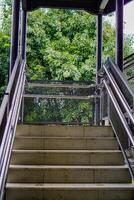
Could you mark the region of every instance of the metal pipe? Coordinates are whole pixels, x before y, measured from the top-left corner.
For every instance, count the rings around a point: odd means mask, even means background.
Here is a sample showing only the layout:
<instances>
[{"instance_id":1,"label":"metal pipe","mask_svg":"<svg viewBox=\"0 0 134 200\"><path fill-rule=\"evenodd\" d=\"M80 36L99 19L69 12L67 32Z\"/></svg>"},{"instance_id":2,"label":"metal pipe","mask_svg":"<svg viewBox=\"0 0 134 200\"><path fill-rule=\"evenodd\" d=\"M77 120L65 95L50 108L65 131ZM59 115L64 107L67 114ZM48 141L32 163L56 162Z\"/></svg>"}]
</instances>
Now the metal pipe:
<instances>
[{"instance_id":1,"label":"metal pipe","mask_svg":"<svg viewBox=\"0 0 134 200\"><path fill-rule=\"evenodd\" d=\"M21 47L22 59L26 59L26 42L27 28L27 12L26 11L22 11L22 31L21 35L22 33L21 38Z\"/></svg>"},{"instance_id":2,"label":"metal pipe","mask_svg":"<svg viewBox=\"0 0 134 200\"><path fill-rule=\"evenodd\" d=\"M115 81L112 75L108 70L105 65L104 67L103 65L103 69L104 68L106 73L109 80L112 85L112 86L114 89L116 93L124 108L132 122L134 125L134 118L131 112L131 110L125 98L119 88L119 87Z\"/></svg>"},{"instance_id":3,"label":"metal pipe","mask_svg":"<svg viewBox=\"0 0 134 200\"><path fill-rule=\"evenodd\" d=\"M100 96L98 95L82 96L78 96L64 95L48 95L34 94L24 94L23 97L28 98L35 98L33 97L39 98L54 99L66 99L81 100L86 100L100 98Z\"/></svg>"},{"instance_id":4,"label":"metal pipe","mask_svg":"<svg viewBox=\"0 0 134 200\"><path fill-rule=\"evenodd\" d=\"M123 61L124 49L123 34L123 16L124 12L123 14L124 8L124 0L116 0L116 31L117 29L116 34L116 63L118 67L119 67L122 72L123 70Z\"/></svg>"},{"instance_id":5,"label":"metal pipe","mask_svg":"<svg viewBox=\"0 0 134 200\"><path fill-rule=\"evenodd\" d=\"M12 5L12 25L11 38L11 42L10 57L10 61L9 76L10 78L15 62L18 54L18 50L19 36L19 22L20 6L20 0L13 0Z\"/></svg>"},{"instance_id":6,"label":"metal pipe","mask_svg":"<svg viewBox=\"0 0 134 200\"><path fill-rule=\"evenodd\" d=\"M0 147L0 162L1 160L0 164L0 168L2 164L1 158L2 160L3 151L5 150L5 146L6 146L5 142L7 142L6 137L7 137L7 133L6 135L5 132L8 132L8 127L11 121L14 116L11 115L14 115L13 110L16 105L16 103L15 103L18 99L15 97L17 96L19 92L18 87L23 87L21 86L25 84L23 83L21 83L20 79L22 79L23 73L25 67L23 66L25 66L25 62L23 62L22 65L19 76L17 81L16 88L14 92L13 100L12 103L10 111L8 117L6 125L3 138L2 143Z\"/></svg>"},{"instance_id":7,"label":"metal pipe","mask_svg":"<svg viewBox=\"0 0 134 200\"><path fill-rule=\"evenodd\" d=\"M97 40L96 53L96 84L99 84L100 80L99 79L99 70L101 69L102 65L102 31L103 33L102 28L102 13L99 13L97 17L97 23L96 21L97 29L97 38L96 36ZM96 100L95 107L95 120L94 120L96 125L99 125L100 121L100 101L98 100Z\"/></svg>"},{"instance_id":8,"label":"metal pipe","mask_svg":"<svg viewBox=\"0 0 134 200\"><path fill-rule=\"evenodd\" d=\"M133 79L134 79L134 75L133 75L127 79L129 81Z\"/></svg>"},{"instance_id":9,"label":"metal pipe","mask_svg":"<svg viewBox=\"0 0 134 200\"><path fill-rule=\"evenodd\" d=\"M96 72L97 70L96 77L96 81L97 85L99 83L98 72L101 68L102 66L102 34L103 30L102 32L103 27L101 26L103 26L102 23L102 17L103 19L101 12L99 15L98 13L97 20L97 24L96 22L97 28L97 40L96 55Z\"/></svg>"},{"instance_id":10,"label":"metal pipe","mask_svg":"<svg viewBox=\"0 0 134 200\"><path fill-rule=\"evenodd\" d=\"M131 165L128 157L127 156L125 149L123 147L123 145L122 145L118 136L118 132L116 132L116 131L113 124L111 120L110 119L111 125L112 127L114 132L119 145L121 149L121 151L123 154L123 156L128 166L129 171L133 180L134 180L134 174L133 169Z\"/></svg>"},{"instance_id":11,"label":"metal pipe","mask_svg":"<svg viewBox=\"0 0 134 200\"><path fill-rule=\"evenodd\" d=\"M124 58L124 62L125 61L134 56L134 53L132 53L132 54Z\"/></svg>"},{"instance_id":12,"label":"metal pipe","mask_svg":"<svg viewBox=\"0 0 134 200\"><path fill-rule=\"evenodd\" d=\"M110 98L112 101L117 113L118 113L118 117L119 116L121 121L123 125L130 140L133 146L134 146L134 142L133 135L132 136L131 131L127 123L126 124L126 120L123 114L119 105L118 104L117 100L115 98L113 93L111 89L108 85L106 81L104 80L103 82Z\"/></svg>"},{"instance_id":13,"label":"metal pipe","mask_svg":"<svg viewBox=\"0 0 134 200\"><path fill-rule=\"evenodd\" d=\"M31 83L33 82L28 82L28 86L33 87L39 87L43 88L41 87L46 88L66 88L75 89L73 88L78 89L85 89L94 88L97 86L92 84L91 85L87 85L73 84L62 84L58 83L60 84L57 83L53 84L55 83L50 84L52 83L33 83L35 82Z\"/></svg>"},{"instance_id":14,"label":"metal pipe","mask_svg":"<svg viewBox=\"0 0 134 200\"><path fill-rule=\"evenodd\" d=\"M1 172L0 173L1 178L0 183L0 199L2 199L4 193L5 183L7 175L7 171L9 166L10 156L11 158L11 152L15 135L15 129L16 129L19 112L24 88L25 78L24 71L25 67L25 63L23 61L22 66L17 81L16 87L14 93L11 109L9 114L7 122L5 128L4 135L1 146L0 147L0 165Z\"/></svg>"},{"instance_id":15,"label":"metal pipe","mask_svg":"<svg viewBox=\"0 0 134 200\"><path fill-rule=\"evenodd\" d=\"M125 70L134 66L134 61L133 60L131 61L124 66L124 70ZM133 59L134 59L134 58L133 57Z\"/></svg>"},{"instance_id":16,"label":"metal pipe","mask_svg":"<svg viewBox=\"0 0 134 200\"><path fill-rule=\"evenodd\" d=\"M18 58L15 63L15 67L13 69L9 82L4 96L0 109L0 114L1 112L0 119L0 127L4 116L4 114L8 104L9 98L13 84L17 69L20 59L19 55Z\"/></svg>"},{"instance_id":17,"label":"metal pipe","mask_svg":"<svg viewBox=\"0 0 134 200\"><path fill-rule=\"evenodd\" d=\"M123 84L123 87L125 87L131 96L134 98L134 93L132 89L127 82L125 77L124 77L122 72L120 71L110 57L109 59L108 57L108 65L112 68L110 69L114 70L114 74L118 74L117 75Z\"/></svg>"}]
</instances>

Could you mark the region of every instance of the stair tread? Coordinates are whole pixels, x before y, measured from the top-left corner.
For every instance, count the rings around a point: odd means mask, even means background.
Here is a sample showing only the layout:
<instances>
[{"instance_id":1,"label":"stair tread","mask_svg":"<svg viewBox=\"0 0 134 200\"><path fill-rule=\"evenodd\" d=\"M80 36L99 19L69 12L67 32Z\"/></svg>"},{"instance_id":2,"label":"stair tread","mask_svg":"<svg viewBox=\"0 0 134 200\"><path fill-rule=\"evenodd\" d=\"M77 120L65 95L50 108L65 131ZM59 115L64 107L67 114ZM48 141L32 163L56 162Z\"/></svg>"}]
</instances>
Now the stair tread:
<instances>
[{"instance_id":1,"label":"stair tread","mask_svg":"<svg viewBox=\"0 0 134 200\"><path fill-rule=\"evenodd\" d=\"M97 165L91 166L75 165L10 165L10 168L19 169L24 169L22 168L29 169L107 169L105 170L112 169L128 169L128 166L127 165L115 166L102 166L104 165L96 166Z\"/></svg>"},{"instance_id":2,"label":"stair tread","mask_svg":"<svg viewBox=\"0 0 134 200\"><path fill-rule=\"evenodd\" d=\"M7 199L21 200L28 199L36 199L40 200L45 199L49 200L54 199L88 199L89 195L93 200L107 199L113 196L120 199L133 199L134 191L134 184L131 178L128 167L124 162L124 159L121 151L119 148L118 142L113 132L107 132L112 129L107 129L102 133L103 129L99 129L94 132L93 127L91 131L85 126L75 129L77 126L64 126L57 127L57 125L49 125L41 128L33 126L23 127L23 124L15 139L14 148L12 151L12 156L8 174L6 187L7 195Z\"/></svg>"},{"instance_id":3,"label":"stair tread","mask_svg":"<svg viewBox=\"0 0 134 200\"><path fill-rule=\"evenodd\" d=\"M124 165L124 159L121 151L119 150L85 150L81 150L77 149L71 150L57 150L47 150L43 149L37 150L32 150L34 149L29 150L26 148L27 149L22 150L24 149L19 150L17 149L12 151L11 165L59 165L106 165L110 166L119 165Z\"/></svg>"},{"instance_id":4,"label":"stair tread","mask_svg":"<svg viewBox=\"0 0 134 200\"><path fill-rule=\"evenodd\" d=\"M78 150L80 149L76 150L25 150L27 149L23 150L16 149L11 152L16 153L123 153L119 150L106 150L108 151L104 150Z\"/></svg>"},{"instance_id":5,"label":"stair tread","mask_svg":"<svg viewBox=\"0 0 134 200\"><path fill-rule=\"evenodd\" d=\"M33 183L7 183L6 186L7 190L9 188L17 188L15 189L24 188L32 188L37 189L39 188L46 189L44 188L48 189L46 188L55 189L86 189L90 190L98 188L101 189L113 189L111 188L116 189L134 189L134 184L130 183L119 183L115 184L114 182L114 184L110 183L112 184L106 183L107 184L103 183L104 184L98 183L94 183L96 184L90 183L92 184L88 183L72 183L74 184L70 183L69 184L67 183L43 183L39 184Z\"/></svg>"},{"instance_id":6,"label":"stair tread","mask_svg":"<svg viewBox=\"0 0 134 200\"><path fill-rule=\"evenodd\" d=\"M98 139L104 140L105 138L105 140L109 139L110 140L114 140L112 139L116 140L117 139L113 136L112 138L112 136L108 137L110 136L106 137L99 137L101 136L97 137L90 137L86 136L80 137L76 136L78 137L67 137L69 136L65 137L67 136L63 137L65 136L61 137L57 137L51 136L52 137L44 136L16 136L15 139L43 139L41 138L46 139L75 139L76 140L81 139L85 140L83 139L95 139L100 140Z\"/></svg>"},{"instance_id":7,"label":"stair tread","mask_svg":"<svg viewBox=\"0 0 134 200\"><path fill-rule=\"evenodd\" d=\"M102 125L93 125L95 124L91 125L85 124L86 125L81 124L83 125L79 124L81 125L73 124L64 124L66 125L62 124L55 124L57 123L47 124L37 123L33 124L29 123L31 124L27 123L23 123L25 124L18 124L18 127L22 127L21 126L25 127L26 126L31 126L29 127L33 126L37 127L35 126L46 127L68 127L66 128L75 127L92 128L111 128L112 130L112 126L110 125L104 125L106 126Z\"/></svg>"}]
</instances>

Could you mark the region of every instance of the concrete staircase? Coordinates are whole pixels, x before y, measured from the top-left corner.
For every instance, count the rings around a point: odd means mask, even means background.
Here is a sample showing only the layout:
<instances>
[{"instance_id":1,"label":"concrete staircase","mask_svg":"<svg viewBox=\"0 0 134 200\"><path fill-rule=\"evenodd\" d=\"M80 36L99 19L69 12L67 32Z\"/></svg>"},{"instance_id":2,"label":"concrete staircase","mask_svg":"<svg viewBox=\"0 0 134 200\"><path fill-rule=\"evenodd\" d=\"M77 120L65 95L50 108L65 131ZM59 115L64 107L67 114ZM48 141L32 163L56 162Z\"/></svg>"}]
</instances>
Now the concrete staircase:
<instances>
[{"instance_id":1,"label":"concrete staircase","mask_svg":"<svg viewBox=\"0 0 134 200\"><path fill-rule=\"evenodd\" d=\"M110 127L70 126L42 125L19 125L17 131L8 176L6 188L6 200L134 200L134 184L133 184L127 167L124 163L124 159L120 150L118 144Z\"/></svg>"}]
</instances>

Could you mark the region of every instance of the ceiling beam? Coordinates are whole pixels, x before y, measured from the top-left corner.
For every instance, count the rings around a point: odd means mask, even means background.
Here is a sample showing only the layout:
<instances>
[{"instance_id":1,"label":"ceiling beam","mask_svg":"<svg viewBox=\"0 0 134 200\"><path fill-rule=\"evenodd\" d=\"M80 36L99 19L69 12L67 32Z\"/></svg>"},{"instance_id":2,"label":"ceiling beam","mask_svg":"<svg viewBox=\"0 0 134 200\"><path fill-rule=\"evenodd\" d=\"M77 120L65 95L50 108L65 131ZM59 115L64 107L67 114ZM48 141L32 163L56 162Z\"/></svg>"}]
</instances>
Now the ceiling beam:
<instances>
[{"instance_id":1,"label":"ceiling beam","mask_svg":"<svg viewBox=\"0 0 134 200\"><path fill-rule=\"evenodd\" d=\"M101 4L100 5L100 12L103 12L107 5L109 1L110 0L102 0Z\"/></svg>"}]
</instances>

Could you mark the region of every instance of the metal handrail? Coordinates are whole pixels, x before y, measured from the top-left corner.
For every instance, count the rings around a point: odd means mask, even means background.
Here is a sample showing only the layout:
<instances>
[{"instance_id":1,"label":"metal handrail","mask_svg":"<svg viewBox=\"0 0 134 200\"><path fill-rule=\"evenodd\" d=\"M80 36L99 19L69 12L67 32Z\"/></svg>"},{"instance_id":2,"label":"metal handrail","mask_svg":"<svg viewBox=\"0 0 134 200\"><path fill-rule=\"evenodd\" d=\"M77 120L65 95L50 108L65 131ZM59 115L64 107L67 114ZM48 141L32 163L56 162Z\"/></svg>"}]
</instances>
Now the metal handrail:
<instances>
[{"instance_id":1,"label":"metal handrail","mask_svg":"<svg viewBox=\"0 0 134 200\"><path fill-rule=\"evenodd\" d=\"M14 94L11 108L9 112L9 113L6 126L7 126L7 124L11 121L11 117L13 114L13 110L14 108L17 95L17 91L18 93L17 89L16 89ZM5 149L6 135L7 134L3 135L3 139L0 147L0 161L1 161L3 154L4 149ZM23 66L22 68L21 66L20 73L21 75L22 73ZM18 88L18 84L22 84L18 82L17 82L16 88ZM1 168L2 162L0 162L0 170ZM22 66L24 65L24 60L21 65ZM18 79L20 80L20 76Z\"/></svg>"},{"instance_id":2,"label":"metal handrail","mask_svg":"<svg viewBox=\"0 0 134 200\"><path fill-rule=\"evenodd\" d=\"M124 58L124 65L126 61L127 63L126 59L127 60L134 56L134 53L133 53L128 56Z\"/></svg>"},{"instance_id":3,"label":"metal handrail","mask_svg":"<svg viewBox=\"0 0 134 200\"><path fill-rule=\"evenodd\" d=\"M61 83L42 83L32 82L28 82L28 86L31 87L35 87L46 88L44 87L49 88L69 88L73 89L71 88L76 89L82 89L95 88L96 86L95 84L81 85L77 83L79 82L75 83L75 82L72 84L64 84L60 82Z\"/></svg>"},{"instance_id":4,"label":"metal handrail","mask_svg":"<svg viewBox=\"0 0 134 200\"><path fill-rule=\"evenodd\" d=\"M0 109L0 125L1 127L1 123L6 109L6 107L8 103L9 97L9 93L10 95L11 91L15 77L17 70L20 60L20 54L16 60L15 65L12 72L9 82L7 88L5 92L5 95L4 95L2 103Z\"/></svg>"},{"instance_id":5,"label":"metal handrail","mask_svg":"<svg viewBox=\"0 0 134 200\"><path fill-rule=\"evenodd\" d=\"M90 124L90 125L95 123L94 118L95 106L95 102L99 101L100 96L96 93L96 85L91 81L81 81L65 80L61 81L53 80L38 80L34 81L28 81L25 87L25 91L23 97L23 105L21 111L21 116L22 116L20 120L22 123L29 123L28 115L32 112L34 111L34 113L38 113L35 118L31 118L30 123L43 123L49 123L54 122L52 123L63 124L66 120L66 124ZM74 113L78 112L76 117L68 118L67 117L69 114L71 107ZM46 110L46 112L42 113L41 118L39 118L38 108ZM54 103L56 107L56 108L55 112L48 117L47 113L51 112L52 109L54 109ZM69 106L69 110L66 113L66 119L64 116L66 106ZM83 120L82 113L86 115L84 122ZM82 103L83 102L85 106L86 104L85 108L81 107ZM29 104L29 100L31 101L30 106Z\"/></svg>"},{"instance_id":6,"label":"metal handrail","mask_svg":"<svg viewBox=\"0 0 134 200\"><path fill-rule=\"evenodd\" d=\"M101 83L105 89L107 93L108 97L108 108L107 106L108 114L108 118L112 125L114 130L117 137L125 158L127 162L132 178L134 178L134 174L132 169L131 164L126 154L125 149L125 145L126 145L121 138L123 136L118 133L119 129L118 127L122 127L121 130L123 127L123 133L129 142L131 147L134 148L134 137L133 133L134 123L134 94L123 74L117 66L116 67L114 63L109 57L108 60L106 64L102 66L103 70L103 76L101 76ZM118 126L117 125L115 119L114 121L114 117L115 112L116 112L119 120L119 122ZM105 105L105 99L101 99L101 103L103 100ZM115 111L109 110L111 108L115 110ZM127 89L127 95L125 92ZM127 149L128 147L130 145L127 145ZM113 107L109 106L112 105ZM103 112L102 115L103 117ZM127 117L126 115L127 112Z\"/></svg>"},{"instance_id":7,"label":"metal handrail","mask_svg":"<svg viewBox=\"0 0 134 200\"><path fill-rule=\"evenodd\" d=\"M112 102L115 108L117 113L121 120L122 124L124 127L126 131L127 135L131 142L134 148L134 139L130 128L122 111L120 107L116 98L115 97L114 93L113 93L111 88L105 79L104 81L103 79L103 83ZM134 179L134 173L130 162L128 158L121 142L118 136L118 132L117 134L111 119L109 119L117 137L118 142L120 146L121 150L126 161L126 163L128 166L128 168L132 178Z\"/></svg>"},{"instance_id":8,"label":"metal handrail","mask_svg":"<svg viewBox=\"0 0 134 200\"><path fill-rule=\"evenodd\" d=\"M120 90L125 98L130 107L134 106L133 105L134 97L134 93L127 80L125 76L120 70L117 65L113 62L111 58L108 58L107 62L107 66L114 77L115 80L120 89Z\"/></svg>"},{"instance_id":9,"label":"metal handrail","mask_svg":"<svg viewBox=\"0 0 134 200\"><path fill-rule=\"evenodd\" d=\"M108 78L110 81L110 82L112 85L115 91L117 96L118 96L118 98L124 107L124 108L127 113L129 117L133 123L134 125L134 119L130 106L129 107L128 103L122 93L121 90L120 90L118 85L114 79L114 78L111 73L107 68L105 65L103 67L106 73Z\"/></svg>"},{"instance_id":10,"label":"metal handrail","mask_svg":"<svg viewBox=\"0 0 134 200\"><path fill-rule=\"evenodd\" d=\"M126 73L128 69L129 69L133 67L134 67L134 53L132 53L132 54L124 58L124 62L123 66L124 64L123 69L125 73ZM129 81L132 80L134 77L134 75L132 75L126 79Z\"/></svg>"},{"instance_id":11,"label":"metal handrail","mask_svg":"<svg viewBox=\"0 0 134 200\"><path fill-rule=\"evenodd\" d=\"M24 94L23 97L26 98L38 98L53 99L67 99L82 100L86 100L100 98L100 96L98 95L92 95L84 96L80 96L76 95L78 96L74 95L76 96L72 95L63 95L65 94L61 95L48 95L34 94Z\"/></svg>"},{"instance_id":12,"label":"metal handrail","mask_svg":"<svg viewBox=\"0 0 134 200\"><path fill-rule=\"evenodd\" d=\"M11 154L13 144L15 135L15 132L17 124L21 102L23 94L25 79L25 60L21 60L21 56L20 54L16 60L14 68L12 72L3 101L0 109L1 113L0 129L2 125L3 127L3 121L6 115L5 123L4 121L4 127L1 133L2 135L2 139L0 147L0 200L2 200L4 195L4 191L7 174L7 170L8 171Z\"/></svg>"},{"instance_id":13,"label":"metal handrail","mask_svg":"<svg viewBox=\"0 0 134 200\"><path fill-rule=\"evenodd\" d=\"M126 70L134 66L134 57L133 60L129 61L128 63L124 65L124 70Z\"/></svg>"},{"instance_id":14,"label":"metal handrail","mask_svg":"<svg viewBox=\"0 0 134 200\"><path fill-rule=\"evenodd\" d=\"M130 129L127 123L123 113L122 112L117 100L116 100L115 96L112 91L111 89L105 80L103 81L105 88L106 88L110 98L112 101L119 116L123 124L125 129L126 129L127 134L134 148L134 139ZM134 118L133 119L134 121Z\"/></svg>"},{"instance_id":15,"label":"metal handrail","mask_svg":"<svg viewBox=\"0 0 134 200\"><path fill-rule=\"evenodd\" d=\"M133 79L134 79L134 75L130 76L127 80L129 81Z\"/></svg>"}]
</instances>

